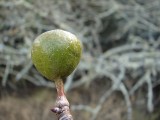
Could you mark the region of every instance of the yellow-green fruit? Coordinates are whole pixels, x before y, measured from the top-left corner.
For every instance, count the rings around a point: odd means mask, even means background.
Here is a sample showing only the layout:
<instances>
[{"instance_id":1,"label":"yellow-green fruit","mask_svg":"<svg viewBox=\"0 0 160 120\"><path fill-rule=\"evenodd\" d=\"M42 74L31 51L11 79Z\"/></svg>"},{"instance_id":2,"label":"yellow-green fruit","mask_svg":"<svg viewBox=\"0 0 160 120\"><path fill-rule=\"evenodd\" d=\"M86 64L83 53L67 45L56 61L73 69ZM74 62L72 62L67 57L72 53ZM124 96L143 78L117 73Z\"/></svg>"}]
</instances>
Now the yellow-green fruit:
<instances>
[{"instance_id":1,"label":"yellow-green fruit","mask_svg":"<svg viewBox=\"0 0 160 120\"><path fill-rule=\"evenodd\" d=\"M78 64L80 60L81 56L82 48L81 43L74 34L61 30L52 30L42 34L36 38L33 44L31 53L32 59L33 62L37 70L44 76L50 80L57 80L55 79L66 77L71 74Z\"/></svg>"}]
</instances>

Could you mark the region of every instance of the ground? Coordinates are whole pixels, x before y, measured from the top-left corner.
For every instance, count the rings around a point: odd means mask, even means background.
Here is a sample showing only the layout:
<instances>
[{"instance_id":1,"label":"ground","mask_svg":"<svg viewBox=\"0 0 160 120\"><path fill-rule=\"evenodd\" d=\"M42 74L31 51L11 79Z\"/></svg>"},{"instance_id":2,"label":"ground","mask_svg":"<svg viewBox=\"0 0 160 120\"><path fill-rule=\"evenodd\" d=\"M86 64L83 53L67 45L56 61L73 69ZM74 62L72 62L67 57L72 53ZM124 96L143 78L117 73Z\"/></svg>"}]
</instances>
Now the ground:
<instances>
[{"instance_id":1,"label":"ground","mask_svg":"<svg viewBox=\"0 0 160 120\"><path fill-rule=\"evenodd\" d=\"M55 119L56 120L56 117L54 113L52 113L50 109L54 106L55 101L56 97L56 90L54 89L50 89L42 87L36 88L33 89L33 85L31 88L26 88L26 90L18 91L10 91L2 90L3 92L1 96L0 103L0 120L8 120L6 119L15 120L51 120ZM92 106L93 108L94 109L98 102L100 98L106 91L107 86L109 86L107 82L103 82L99 85L97 85L99 81L98 80L93 83L92 83L89 88L80 87L67 92L67 96L70 102L74 119L79 120L89 120L91 119L93 115L87 110L74 108L76 106L81 106L79 105L88 106ZM126 120L127 118L127 112L126 114L127 109L126 104L123 99L123 97L120 92L114 92L104 103L102 108L98 114L96 118L96 120ZM158 120L159 118L159 112L155 112L149 115L147 111L144 110L147 108L143 108L145 104L145 102L141 101L140 106L135 106L133 101L132 107L133 105L133 115L132 119L135 120L145 119L146 120Z\"/></svg>"}]
</instances>

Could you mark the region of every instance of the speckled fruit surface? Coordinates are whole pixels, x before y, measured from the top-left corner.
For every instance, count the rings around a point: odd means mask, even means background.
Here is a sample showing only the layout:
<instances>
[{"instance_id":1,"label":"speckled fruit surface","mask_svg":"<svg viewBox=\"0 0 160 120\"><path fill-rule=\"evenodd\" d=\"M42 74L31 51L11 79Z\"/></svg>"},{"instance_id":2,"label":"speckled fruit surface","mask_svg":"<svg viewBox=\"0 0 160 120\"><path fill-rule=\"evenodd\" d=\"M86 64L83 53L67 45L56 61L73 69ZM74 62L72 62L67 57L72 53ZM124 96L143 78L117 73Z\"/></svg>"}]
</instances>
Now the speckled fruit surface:
<instances>
[{"instance_id":1,"label":"speckled fruit surface","mask_svg":"<svg viewBox=\"0 0 160 120\"><path fill-rule=\"evenodd\" d=\"M33 63L38 71L44 76L50 80L54 80L60 78L66 77L71 74L78 64L80 60L82 51L82 47L81 43L77 38L76 36L69 32L62 30L52 30L44 33L37 37L34 42L32 47L31 54L32 59Z\"/></svg>"}]
</instances>

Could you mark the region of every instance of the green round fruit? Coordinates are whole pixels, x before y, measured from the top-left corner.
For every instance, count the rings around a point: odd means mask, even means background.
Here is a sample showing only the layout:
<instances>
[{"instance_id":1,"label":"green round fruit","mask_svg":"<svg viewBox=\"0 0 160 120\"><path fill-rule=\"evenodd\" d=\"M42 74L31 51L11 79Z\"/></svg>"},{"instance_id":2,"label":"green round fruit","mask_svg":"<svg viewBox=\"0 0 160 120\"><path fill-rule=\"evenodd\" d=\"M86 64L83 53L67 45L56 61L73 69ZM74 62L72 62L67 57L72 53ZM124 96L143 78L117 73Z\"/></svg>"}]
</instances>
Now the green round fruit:
<instances>
[{"instance_id":1,"label":"green round fruit","mask_svg":"<svg viewBox=\"0 0 160 120\"><path fill-rule=\"evenodd\" d=\"M31 55L33 63L38 71L44 76L50 80L55 80L57 79L66 77L71 74L78 64L80 60L82 51L82 47L81 43L74 34L61 30L52 30L44 33L37 37L34 42L32 48Z\"/></svg>"}]
</instances>

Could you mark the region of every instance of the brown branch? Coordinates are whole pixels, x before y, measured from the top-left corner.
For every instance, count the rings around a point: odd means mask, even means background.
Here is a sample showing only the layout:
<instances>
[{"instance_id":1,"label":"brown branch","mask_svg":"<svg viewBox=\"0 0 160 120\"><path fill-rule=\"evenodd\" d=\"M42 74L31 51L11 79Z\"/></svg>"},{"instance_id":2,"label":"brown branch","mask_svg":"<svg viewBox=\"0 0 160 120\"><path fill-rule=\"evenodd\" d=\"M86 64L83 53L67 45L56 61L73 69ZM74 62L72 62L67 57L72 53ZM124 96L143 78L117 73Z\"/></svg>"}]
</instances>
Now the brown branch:
<instances>
[{"instance_id":1,"label":"brown branch","mask_svg":"<svg viewBox=\"0 0 160 120\"><path fill-rule=\"evenodd\" d=\"M51 111L57 114L58 118L58 120L73 120L73 118L70 112L69 103L65 95L64 91L64 87L62 79L59 79L55 80L55 83L57 91L57 98L55 106L52 110L51 108Z\"/></svg>"}]
</instances>

